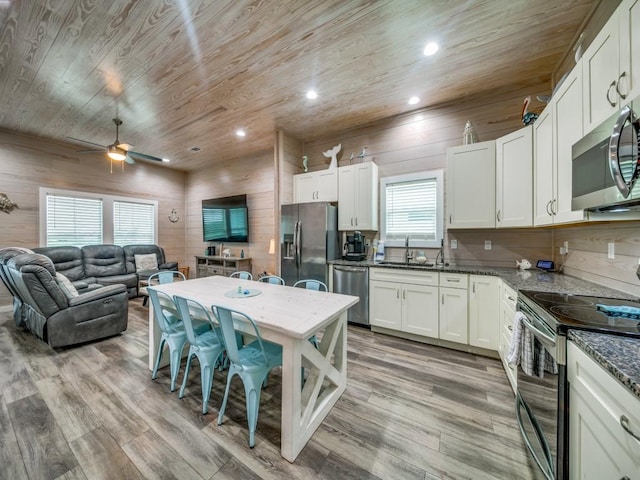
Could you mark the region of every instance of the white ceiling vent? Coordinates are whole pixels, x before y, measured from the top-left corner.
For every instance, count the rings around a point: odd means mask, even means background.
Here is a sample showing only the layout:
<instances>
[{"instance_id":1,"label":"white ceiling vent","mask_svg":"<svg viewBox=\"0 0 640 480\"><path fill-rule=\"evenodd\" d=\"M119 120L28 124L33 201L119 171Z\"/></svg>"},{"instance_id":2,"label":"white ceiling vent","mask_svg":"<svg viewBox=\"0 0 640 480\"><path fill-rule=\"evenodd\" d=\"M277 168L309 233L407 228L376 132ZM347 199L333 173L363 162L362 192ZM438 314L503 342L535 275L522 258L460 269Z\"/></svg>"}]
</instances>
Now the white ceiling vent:
<instances>
[{"instance_id":1,"label":"white ceiling vent","mask_svg":"<svg viewBox=\"0 0 640 480\"><path fill-rule=\"evenodd\" d=\"M193 147L188 148L188 152L189 151L193 153L196 153L201 151L202 149L200 147L196 146L191 146Z\"/></svg>"}]
</instances>

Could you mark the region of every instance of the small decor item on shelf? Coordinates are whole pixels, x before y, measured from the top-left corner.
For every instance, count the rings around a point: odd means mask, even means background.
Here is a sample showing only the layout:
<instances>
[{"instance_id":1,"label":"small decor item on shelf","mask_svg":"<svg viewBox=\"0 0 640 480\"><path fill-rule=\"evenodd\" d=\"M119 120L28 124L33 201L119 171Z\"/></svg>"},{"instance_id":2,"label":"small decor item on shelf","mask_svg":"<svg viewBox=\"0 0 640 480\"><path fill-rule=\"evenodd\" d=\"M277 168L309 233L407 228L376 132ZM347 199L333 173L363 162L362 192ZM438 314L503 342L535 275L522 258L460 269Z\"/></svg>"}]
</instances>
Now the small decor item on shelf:
<instances>
[{"instance_id":1,"label":"small decor item on shelf","mask_svg":"<svg viewBox=\"0 0 640 480\"><path fill-rule=\"evenodd\" d=\"M302 161L303 168L303 172L306 173L308 172L308 158L306 155L302 157L303 163Z\"/></svg>"},{"instance_id":2,"label":"small decor item on shelf","mask_svg":"<svg viewBox=\"0 0 640 480\"><path fill-rule=\"evenodd\" d=\"M522 121L525 126L532 124L537 120L538 114L532 112L528 112L528 108L531 101L531 97L529 96L524 99L522 114Z\"/></svg>"},{"instance_id":3,"label":"small decor item on shelf","mask_svg":"<svg viewBox=\"0 0 640 480\"><path fill-rule=\"evenodd\" d=\"M231 252L230 249L226 248L228 249L224 249L222 253L223 255L223 257L229 257L231 256Z\"/></svg>"},{"instance_id":4,"label":"small decor item on shelf","mask_svg":"<svg viewBox=\"0 0 640 480\"><path fill-rule=\"evenodd\" d=\"M6 194L2 193L0 193L0 210L4 212L5 213L10 214L15 208L19 208L17 204L11 201Z\"/></svg>"},{"instance_id":5,"label":"small decor item on shelf","mask_svg":"<svg viewBox=\"0 0 640 480\"><path fill-rule=\"evenodd\" d=\"M477 136L470 120L468 120L465 125L463 136L463 143L464 145L468 145L473 144L477 142Z\"/></svg>"},{"instance_id":6,"label":"small decor item on shelf","mask_svg":"<svg viewBox=\"0 0 640 480\"><path fill-rule=\"evenodd\" d=\"M531 268L531 264L527 259L523 259L519 261L516 261L516 267L520 270L529 270L527 269Z\"/></svg>"},{"instance_id":7,"label":"small decor item on shelf","mask_svg":"<svg viewBox=\"0 0 640 480\"><path fill-rule=\"evenodd\" d=\"M341 144L339 144L328 150L325 152L323 152L323 155L328 158L331 158L331 162L329 166L329 169L333 169L337 168L337 154L340 152L341 148Z\"/></svg>"},{"instance_id":8,"label":"small decor item on shelf","mask_svg":"<svg viewBox=\"0 0 640 480\"><path fill-rule=\"evenodd\" d=\"M241 251L240 258L244 258L245 256L243 248Z\"/></svg>"}]
</instances>

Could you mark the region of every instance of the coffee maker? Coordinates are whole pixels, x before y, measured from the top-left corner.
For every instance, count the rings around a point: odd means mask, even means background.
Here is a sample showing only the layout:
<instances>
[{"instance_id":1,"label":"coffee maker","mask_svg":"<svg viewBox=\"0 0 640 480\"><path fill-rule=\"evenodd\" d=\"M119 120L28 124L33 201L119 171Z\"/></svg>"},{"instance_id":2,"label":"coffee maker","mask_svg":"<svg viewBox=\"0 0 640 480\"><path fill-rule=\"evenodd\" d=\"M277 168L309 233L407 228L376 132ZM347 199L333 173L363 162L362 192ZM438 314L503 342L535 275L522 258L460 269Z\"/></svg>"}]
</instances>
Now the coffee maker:
<instances>
[{"instance_id":1,"label":"coffee maker","mask_svg":"<svg viewBox=\"0 0 640 480\"><path fill-rule=\"evenodd\" d=\"M366 252L365 237L360 231L356 231L351 235L347 235L346 240L344 247L345 253L343 256L343 260L357 261L361 261L365 260L367 255Z\"/></svg>"}]
</instances>

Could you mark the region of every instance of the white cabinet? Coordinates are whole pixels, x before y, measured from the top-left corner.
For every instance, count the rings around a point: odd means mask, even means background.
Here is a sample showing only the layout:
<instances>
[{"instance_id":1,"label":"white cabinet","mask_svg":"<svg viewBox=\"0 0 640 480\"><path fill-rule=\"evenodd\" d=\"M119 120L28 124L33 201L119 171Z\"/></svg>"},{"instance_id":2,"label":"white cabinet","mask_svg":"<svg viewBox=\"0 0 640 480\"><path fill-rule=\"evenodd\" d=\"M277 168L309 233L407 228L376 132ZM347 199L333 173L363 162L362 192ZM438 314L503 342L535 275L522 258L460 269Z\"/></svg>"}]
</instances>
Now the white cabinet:
<instances>
[{"instance_id":1,"label":"white cabinet","mask_svg":"<svg viewBox=\"0 0 640 480\"><path fill-rule=\"evenodd\" d=\"M378 231L378 166L371 161L359 164L338 168L338 200L339 204L338 215L338 229L344 231L364 230L373 231Z\"/></svg>"},{"instance_id":2,"label":"white cabinet","mask_svg":"<svg viewBox=\"0 0 640 480\"><path fill-rule=\"evenodd\" d=\"M640 470L640 442L623 428L622 422L638 436L640 432L640 400L621 385L607 372L572 342L568 342L567 355L567 374L570 386L569 453L570 480L603 479L636 479Z\"/></svg>"},{"instance_id":3,"label":"white cabinet","mask_svg":"<svg viewBox=\"0 0 640 480\"><path fill-rule=\"evenodd\" d=\"M463 146L451 147L447 149L447 169L446 188L447 194L446 203L448 211L448 228L492 228L496 226L495 217L496 205L495 196L496 192L495 141L489 141Z\"/></svg>"},{"instance_id":4,"label":"white cabinet","mask_svg":"<svg viewBox=\"0 0 640 480\"><path fill-rule=\"evenodd\" d=\"M586 50L583 57L584 93L584 134L588 133L640 93L640 71L638 47L640 47L640 2L636 0L624 0Z\"/></svg>"},{"instance_id":5,"label":"white cabinet","mask_svg":"<svg viewBox=\"0 0 640 480\"><path fill-rule=\"evenodd\" d=\"M294 203L320 202L333 202L338 201L338 169L329 169L325 170L294 175Z\"/></svg>"},{"instance_id":6,"label":"white cabinet","mask_svg":"<svg viewBox=\"0 0 640 480\"><path fill-rule=\"evenodd\" d=\"M498 347L500 332L500 316L501 310L500 287L502 282L499 277L482 275L469 275L469 316L468 320L469 328L469 345L497 351Z\"/></svg>"},{"instance_id":7,"label":"white cabinet","mask_svg":"<svg viewBox=\"0 0 640 480\"><path fill-rule=\"evenodd\" d=\"M572 191L572 145L582 137L582 70L579 63L569 74L534 124L533 132L534 142L534 225L539 226L584 221L585 216L583 211L571 211Z\"/></svg>"},{"instance_id":8,"label":"white cabinet","mask_svg":"<svg viewBox=\"0 0 640 480\"><path fill-rule=\"evenodd\" d=\"M370 268L370 325L436 338L438 337L438 272L400 271L390 269Z\"/></svg>"},{"instance_id":9,"label":"white cabinet","mask_svg":"<svg viewBox=\"0 0 640 480\"><path fill-rule=\"evenodd\" d=\"M498 346L498 352L501 359L510 384L515 394L517 381L516 372L516 366L508 364L507 359L510 347L513 327L513 320L516 312L517 296L516 291L502 281L501 289L500 316L500 336Z\"/></svg>"},{"instance_id":10,"label":"white cabinet","mask_svg":"<svg viewBox=\"0 0 640 480\"><path fill-rule=\"evenodd\" d=\"M468 344L468 275L464 274L450 273L441 273L439 281L440 307L439 338L445 340L457 343Z\"/></svg>"},{"instance_id":11,"label":"white cabinet","mask_svg":"<svg viewBox=\"0 0 640 480\"><path fill-rule=\"evenodd\" d=\"M533 225L533 126L528 126L504 136L496 140L496 227L525 227Z\"/></svg>"}]
</instances>

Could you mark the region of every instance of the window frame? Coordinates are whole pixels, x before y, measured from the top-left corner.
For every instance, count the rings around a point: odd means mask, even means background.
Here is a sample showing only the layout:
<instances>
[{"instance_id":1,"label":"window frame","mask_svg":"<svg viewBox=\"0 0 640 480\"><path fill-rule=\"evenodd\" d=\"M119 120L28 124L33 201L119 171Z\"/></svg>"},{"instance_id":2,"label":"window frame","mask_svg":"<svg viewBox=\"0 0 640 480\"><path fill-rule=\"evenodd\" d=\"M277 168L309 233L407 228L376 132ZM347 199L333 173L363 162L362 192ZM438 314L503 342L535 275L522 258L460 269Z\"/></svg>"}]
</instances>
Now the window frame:
<instances>
[{"instance_id":1,"label":"window frame","mask_svg":"<svg viewBox=\"0 0 640 480\"><path fill-rule=\"evenodd\" d=\"M386 206L387 200L386 190L388 185L393 184L415 181L435 179L436 185L436 237L434 241L429 241L409 238L410 247L423 248L441 248L441 241L444 237L444 173L442 169L437 169L393 176L381 178L380 183L380 210L381 224L380 237L384 242L385 247L405 247L405 240L393 239L386 239L386 229L387 215Z\"/></svg>"},{"instance_id":2,"label":"window frame","mask_svg":"<svg viewBox=\"0 0 640 480\"><path fill-rule=\"evenodd\" d=\"M39 245L44 248L47 244L47 195L54 195L102 200L103 230L102 244L113 244L114 238L114 202L118 201L132 203L150 204L154 206L154 244L158 244L158 201L148 199L98 193L96 192L78 191L45 187L39 187Z\"/></svg>"}]
</instances>

